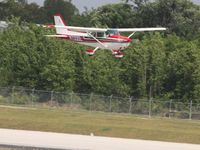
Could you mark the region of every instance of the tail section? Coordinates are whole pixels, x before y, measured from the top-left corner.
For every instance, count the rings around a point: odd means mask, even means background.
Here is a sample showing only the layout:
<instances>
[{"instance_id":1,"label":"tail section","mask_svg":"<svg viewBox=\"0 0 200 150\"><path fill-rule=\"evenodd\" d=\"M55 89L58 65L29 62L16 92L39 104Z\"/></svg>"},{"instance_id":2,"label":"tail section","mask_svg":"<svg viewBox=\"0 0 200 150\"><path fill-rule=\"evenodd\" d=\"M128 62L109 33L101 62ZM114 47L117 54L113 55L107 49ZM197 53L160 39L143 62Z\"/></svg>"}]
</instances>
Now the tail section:
<instances>
[{"instance_id":1,"label":"tail section","mask_svg":"<svg viewBox=\"0 0 200 150\"><path fill-rule=\"evenodd\" d=\"M57 35L58 34L67 34L69 32L66 28L62 28L62 26L65 27L66 25L66 24L63 18L60 14L57 14L55 15L54 16L55 25ZM56 27L56 26L60 26L58 27Z\"/></svg>"}]
</instances>

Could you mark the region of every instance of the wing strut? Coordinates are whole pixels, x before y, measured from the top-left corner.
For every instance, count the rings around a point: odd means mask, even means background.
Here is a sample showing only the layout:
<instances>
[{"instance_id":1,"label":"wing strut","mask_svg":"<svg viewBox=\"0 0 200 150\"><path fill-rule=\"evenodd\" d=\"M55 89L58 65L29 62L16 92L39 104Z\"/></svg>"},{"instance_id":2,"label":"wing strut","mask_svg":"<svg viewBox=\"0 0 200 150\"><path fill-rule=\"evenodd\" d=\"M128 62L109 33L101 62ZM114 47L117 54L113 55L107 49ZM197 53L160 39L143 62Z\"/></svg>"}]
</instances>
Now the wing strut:
<instances>
[{"instance_id":1,"label":"wing strut","mask_svg":"<svg viewBox=\"0 0 200 150\"><path fill-rule=\"evenodd\" d=\"M107 49L107 46L105 45L96 38L91 34L88 32L87 33L88 35L94 39L105 48Z\"/></svg>"},{"instance_id":2,"label":"wing strut","mask_svg":"<svg viewBox=\"0 0 200 150\"><path fill-rule=\"evenodd\" d=\"M127 37L130 38L137 32L134 32Z\"/></svg>"},{"instance_id":3,"label":"wing strut","mask_svg":"<svg viewBox=\"0 0 200 150\"><path fill-rule=\"evenodd\" d=\"M100 47L96 47L94 50L95 53L99 48Z\"/></svg>"}]
</instances>

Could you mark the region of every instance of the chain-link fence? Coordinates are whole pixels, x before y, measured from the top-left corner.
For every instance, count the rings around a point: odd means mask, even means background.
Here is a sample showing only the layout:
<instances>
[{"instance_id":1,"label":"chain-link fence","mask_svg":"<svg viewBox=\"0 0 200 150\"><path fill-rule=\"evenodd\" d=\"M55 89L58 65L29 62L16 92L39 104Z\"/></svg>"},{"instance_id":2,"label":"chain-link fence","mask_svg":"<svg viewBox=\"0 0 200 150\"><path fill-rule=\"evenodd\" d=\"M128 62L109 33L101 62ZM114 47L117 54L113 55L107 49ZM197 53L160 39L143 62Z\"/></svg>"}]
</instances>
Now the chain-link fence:
<instances>
[{"instance_id":1,"label":"chain-link fence","mask_svg":"<svg viewBox=\"0 0 200 150\"><path fill-rule=\"evenodd\" d=\"M28 89L20 87L15 87L7 88L0 87L0 105L14 105L32 107L60 107L72 109L107 112L124 113L134 114L141 115L145 115L150 117L154 116L171 118L192 119L196 119L200 120L200 103L193 103L192 100L187 103L185 103L175 100L158 100L150 99L152 100L142 99L135 99L132 97L127 98L119 97L98 95L91 93L92 94L73 93L63 92L47 91L31 89Z\"/></svg>"}]
</instances>

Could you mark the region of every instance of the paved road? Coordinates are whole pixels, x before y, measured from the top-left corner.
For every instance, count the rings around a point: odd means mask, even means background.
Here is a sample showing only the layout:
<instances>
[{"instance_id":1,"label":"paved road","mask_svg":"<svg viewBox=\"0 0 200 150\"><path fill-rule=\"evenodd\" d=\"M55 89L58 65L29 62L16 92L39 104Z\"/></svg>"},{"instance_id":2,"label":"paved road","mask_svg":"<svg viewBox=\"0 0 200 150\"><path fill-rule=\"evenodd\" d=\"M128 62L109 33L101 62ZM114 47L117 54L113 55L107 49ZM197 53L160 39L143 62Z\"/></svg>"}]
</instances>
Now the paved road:
<instances>
[{"instance_id":1,"label":"paved road","mask_svg":"<svg viewBox=\"0 0 200 150\"><path fill-rule=\"evenodd\" d=\"M103 137L91 136L77 135L65 134L46 132L40 132L30 131L18 130L0 129L0 145L9 145L24 146L33 147L56 148L61 149L84 150L200 150L200 145L188 144L171 143L165 142L148 141L142 140L134 140L130 139L114 138Z\"/></svg>"}]
</instances>

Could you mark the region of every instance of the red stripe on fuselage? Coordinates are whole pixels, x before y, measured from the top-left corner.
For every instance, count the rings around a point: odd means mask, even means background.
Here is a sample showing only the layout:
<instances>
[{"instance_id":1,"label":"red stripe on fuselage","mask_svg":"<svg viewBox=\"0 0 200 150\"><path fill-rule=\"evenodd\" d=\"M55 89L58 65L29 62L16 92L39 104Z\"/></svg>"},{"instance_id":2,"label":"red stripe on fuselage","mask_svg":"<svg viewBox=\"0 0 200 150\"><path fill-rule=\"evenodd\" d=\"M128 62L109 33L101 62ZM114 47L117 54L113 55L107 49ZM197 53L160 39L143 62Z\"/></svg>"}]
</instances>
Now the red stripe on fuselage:
<instances>
[{"instance_id":1,"label":"red stripe on fuselage","mask_svg":"<svg viewBox=\"0 0 200 150\"><path fill-rule=\"evenodd\" d=\"M127 37L122 36L114 37L109 36L108 38L110 39L102 38L97 38L100 42L105 43L130 43L131 41L132 40ZM75 36L65 35L68 37L59 37L62 39L69 40L77 42L84 42L93 43L97 43L97 42L94 38L90 37L85 37Z\"/></svg>"},{"instance_id":2,"label":"red stripe on fuselage","mask_svg":"<svg viewBox=\"0 0 200 150\"><path fill-rule=\"evenodd\" d=\"M108 39L110 40L104 39L98 39L100 42L105 43L130 43L126 41L119 41L115 39ZM94 39L85 39L81 42L88 42L95 43L98 42Z\"/></svg>"}]
</instances>

